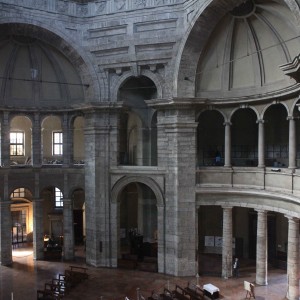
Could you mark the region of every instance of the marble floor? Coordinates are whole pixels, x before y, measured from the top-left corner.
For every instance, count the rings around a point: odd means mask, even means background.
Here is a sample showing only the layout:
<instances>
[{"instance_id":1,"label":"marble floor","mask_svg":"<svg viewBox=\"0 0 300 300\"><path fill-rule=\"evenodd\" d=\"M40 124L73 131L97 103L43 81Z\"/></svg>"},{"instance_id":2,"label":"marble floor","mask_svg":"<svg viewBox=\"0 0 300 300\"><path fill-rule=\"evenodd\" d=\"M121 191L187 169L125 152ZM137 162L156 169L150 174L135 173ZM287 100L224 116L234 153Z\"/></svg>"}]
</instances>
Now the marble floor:
<instances>
[{"instance_id":1,"label":"marble floor","mask_svg":"<svg viewBox=\"0 0 300 300\"><path fill-rule=\"evenodd\" d=\"M240 274L239 278L222 279L220 276L178 277L170 276L162 274L132 270L104 268L95 268L90 266L86 266L81 249L77 249L75 254L76 258L74 262L55 261L33 261L31 248L21 248L13 250L13 263L10 267L0 266L0 300L29 300L36 299L36 293L37 289L43 289L45 283L56 277L60 273L64 273L65 269L71 265L83 266L88 268L89 278L72 289L69 294L63 298L68 300L104 300L108 299L113 300L125 300L126 297L131 300L146 298L151 295L152 291L162 292L163 288L167 287L171 290L175 288L175 284L185 287L188 281L202 285L207 283L211 283L219 288L221 294L220 299L224 299L236 300L245 299L246 295L244 288L244 281L255 282L255 266L248 265L240 268ZM256 300L281 300L286 299L287 287L287 278L285 270L273 269L269 269L268 286L259 286L255 285Z\"/></svg>"}]
</instances>

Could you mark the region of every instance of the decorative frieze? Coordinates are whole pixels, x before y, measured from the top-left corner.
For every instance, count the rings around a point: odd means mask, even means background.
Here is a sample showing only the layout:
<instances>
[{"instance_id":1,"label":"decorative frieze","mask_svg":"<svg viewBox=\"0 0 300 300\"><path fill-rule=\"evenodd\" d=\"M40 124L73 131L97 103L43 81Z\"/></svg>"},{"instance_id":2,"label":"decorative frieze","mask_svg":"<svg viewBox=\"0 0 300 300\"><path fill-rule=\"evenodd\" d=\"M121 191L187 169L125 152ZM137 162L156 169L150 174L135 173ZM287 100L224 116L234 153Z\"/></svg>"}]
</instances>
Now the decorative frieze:
<instances>
[{"instance_id":1,"label":"decorative frieze","mask_svg":"<svg viewBox=\"0 0 300 300\"><path fill-rule=\"evenodd\" d=\"M3 3L7 3L10 5L22 6L27 8L31 8L50 12L67 14L68 15L80 17L88 17L108 14L111 13L117 13L121 11L133 10L168 5L174 5L179 4L185 2L182 0L121 0L93 1L89 3L78 3L73 1L53 0L4 0Z\"/></svg>"}]
</instances>

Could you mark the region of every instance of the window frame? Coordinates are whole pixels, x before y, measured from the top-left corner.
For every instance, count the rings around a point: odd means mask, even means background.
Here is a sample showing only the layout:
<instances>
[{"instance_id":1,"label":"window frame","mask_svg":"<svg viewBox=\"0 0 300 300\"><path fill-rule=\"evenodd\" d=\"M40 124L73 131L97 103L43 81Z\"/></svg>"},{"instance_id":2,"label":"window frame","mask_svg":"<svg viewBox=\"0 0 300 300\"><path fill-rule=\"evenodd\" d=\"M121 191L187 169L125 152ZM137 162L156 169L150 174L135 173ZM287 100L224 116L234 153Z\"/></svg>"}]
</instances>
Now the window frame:
<instances>
[{"instance_id":1,"label":"window frame","mask_svg":"<svg viewBox=\"0 0 300 300\"><path fill-rule=\"evenodd\" d=\"M54 196L55 204L55 208L63 208L63 194L59 188L55 187L54 190Z\"/></svg>"},{"instance_id":2,"label":"window frame","mask_svg":"<svg viewBox=\"0 0 300 300\"><path fill-rule=\"evenodd\" d=\"M18 131L12 130L14 131L10 131L10 156L14 156L19 157L25 156L25 132L23 131ZM15 142L12 142L12 135L15 134ZM22 137L22 139L21 137L22 142L19 142L20 135ZM20 150L22 151L20 152L22 153L18 154Z\"/></svg>"},{"instance_id":3,"label":"window frame","mask_svg":"<svg viewBox=\"0 0 300 300\"><path fill-rule=\"evenodd\" d=\"M52 155L55 156L63 156L63 132L59 130L56 130L52 132ZM58 139L57 137L58 135Z\"/></svg>"}]
</instances>

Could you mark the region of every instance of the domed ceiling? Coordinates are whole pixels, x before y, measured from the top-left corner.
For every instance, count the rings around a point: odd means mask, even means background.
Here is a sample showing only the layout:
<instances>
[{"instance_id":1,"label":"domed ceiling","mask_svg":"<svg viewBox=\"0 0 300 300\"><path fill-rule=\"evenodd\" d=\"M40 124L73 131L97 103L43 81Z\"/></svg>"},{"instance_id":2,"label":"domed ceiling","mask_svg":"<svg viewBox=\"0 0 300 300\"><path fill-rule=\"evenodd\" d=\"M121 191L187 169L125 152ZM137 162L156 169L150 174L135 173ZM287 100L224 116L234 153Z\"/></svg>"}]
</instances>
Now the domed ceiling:
<instances>
[{"instance_id":1,"label":"domed ceiling","mask_svg":"<svg viewBox=\"0 0 300 300\"><path fill-rule=\"evenodd\" d=\"M256 96L281 90L295 84L295 81L286 76L279 66L290 62L299 54L300 46L300 42L294 21L293 13L280 1L264 0L248 1L228 12L216 27L213 32L201 57L197 68L196 85L198 97L217 98L226 98L248 96L255 95Z\"/></svg>"},{"instance_id":2,"label":"domed ceiling","mask_svg":"<svg viewBox=\"0 0 300 300\"><path fill-rule=\"evenodd\" d=\"M58 107L71 105L76 103L83 102L83 86L77 72L68 59L64 56L56 49L34 38L20 35L9 35L11 36L2 37L0 41L0 105L7 106L30 107Z\"/></svg>"}]
</instances>

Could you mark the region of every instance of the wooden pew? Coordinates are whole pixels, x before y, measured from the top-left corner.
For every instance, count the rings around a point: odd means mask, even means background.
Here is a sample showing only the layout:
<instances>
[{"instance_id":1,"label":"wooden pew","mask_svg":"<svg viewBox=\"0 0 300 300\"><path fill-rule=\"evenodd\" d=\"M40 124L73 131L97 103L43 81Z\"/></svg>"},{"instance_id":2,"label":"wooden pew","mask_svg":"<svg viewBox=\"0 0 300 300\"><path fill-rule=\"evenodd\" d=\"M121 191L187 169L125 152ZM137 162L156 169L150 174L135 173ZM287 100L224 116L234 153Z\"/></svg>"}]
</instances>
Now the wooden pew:
<instances>
[{"instance_id":1,"label":"wooden pew","mask_svg":"<svg viewBox=\"0 0 300 300\"><path fill-rule=\"evenodd\" d=\"M37 290L37 299L40 300L59 300L63 299L63 296L50 289L46 289L42 290Z\"/></svg>"},{"instance_id":2,"label":"wooden pew","mask_svg":"<svg viewBox=\"0 0 300 300\"><path fill-rule=\"evenodd\" d=\"M179 300L190 300L190 298L191 298L189 294L187 294L185 290L183 290L185 289L176 284L175 288L176 289L172 291L173 298L175 298Z\"/></svg>"},{"instance_id":3,"label":"wooden pew","mask_svg":"<svg viewBox=\"0 0 300 300\"><path fill-rule=\"evenodd\" d=\"M195 300L199 300L204 299L204 293L203 289L199 286L192 283L188 282L187 287L183 290L187 291L185 292L190 295L190 297L194 299Z\"/></svg>"},{"instance_id":4,"label":"wooden pew","mask_svg":"<svg viewBox=\"0 0 300 300\"><path fill-rule=\"evenodd\" d=\"M160 299L165 300L170 300L174 299L173 294L171 291L166 288L165 287L163 293L160 294Z\"/></svg>"},{"instance_id":5,"label":"wooden pew","mask_svg":"<svg viewBox=\"0 0 300 300\"><path fill-rule=\"evenodd\" d=\"M148 297L147 300L160 300L160 295L158 294L154 291L152 291L151 296Z\"/></svg>"},{"instance_id":6,"label":"wooden pew","mask_svg":"<svg viewBox=\"0 0 300 300\"><path fill-rule=\"evenodd\" d=\"M82 281L87 279L88 277L87 268L75 266L70 266L70 269L65 270L65 274L64 280L68 282L71 287L73 287L80 283Z\"/></svg>"}]
</instances>

